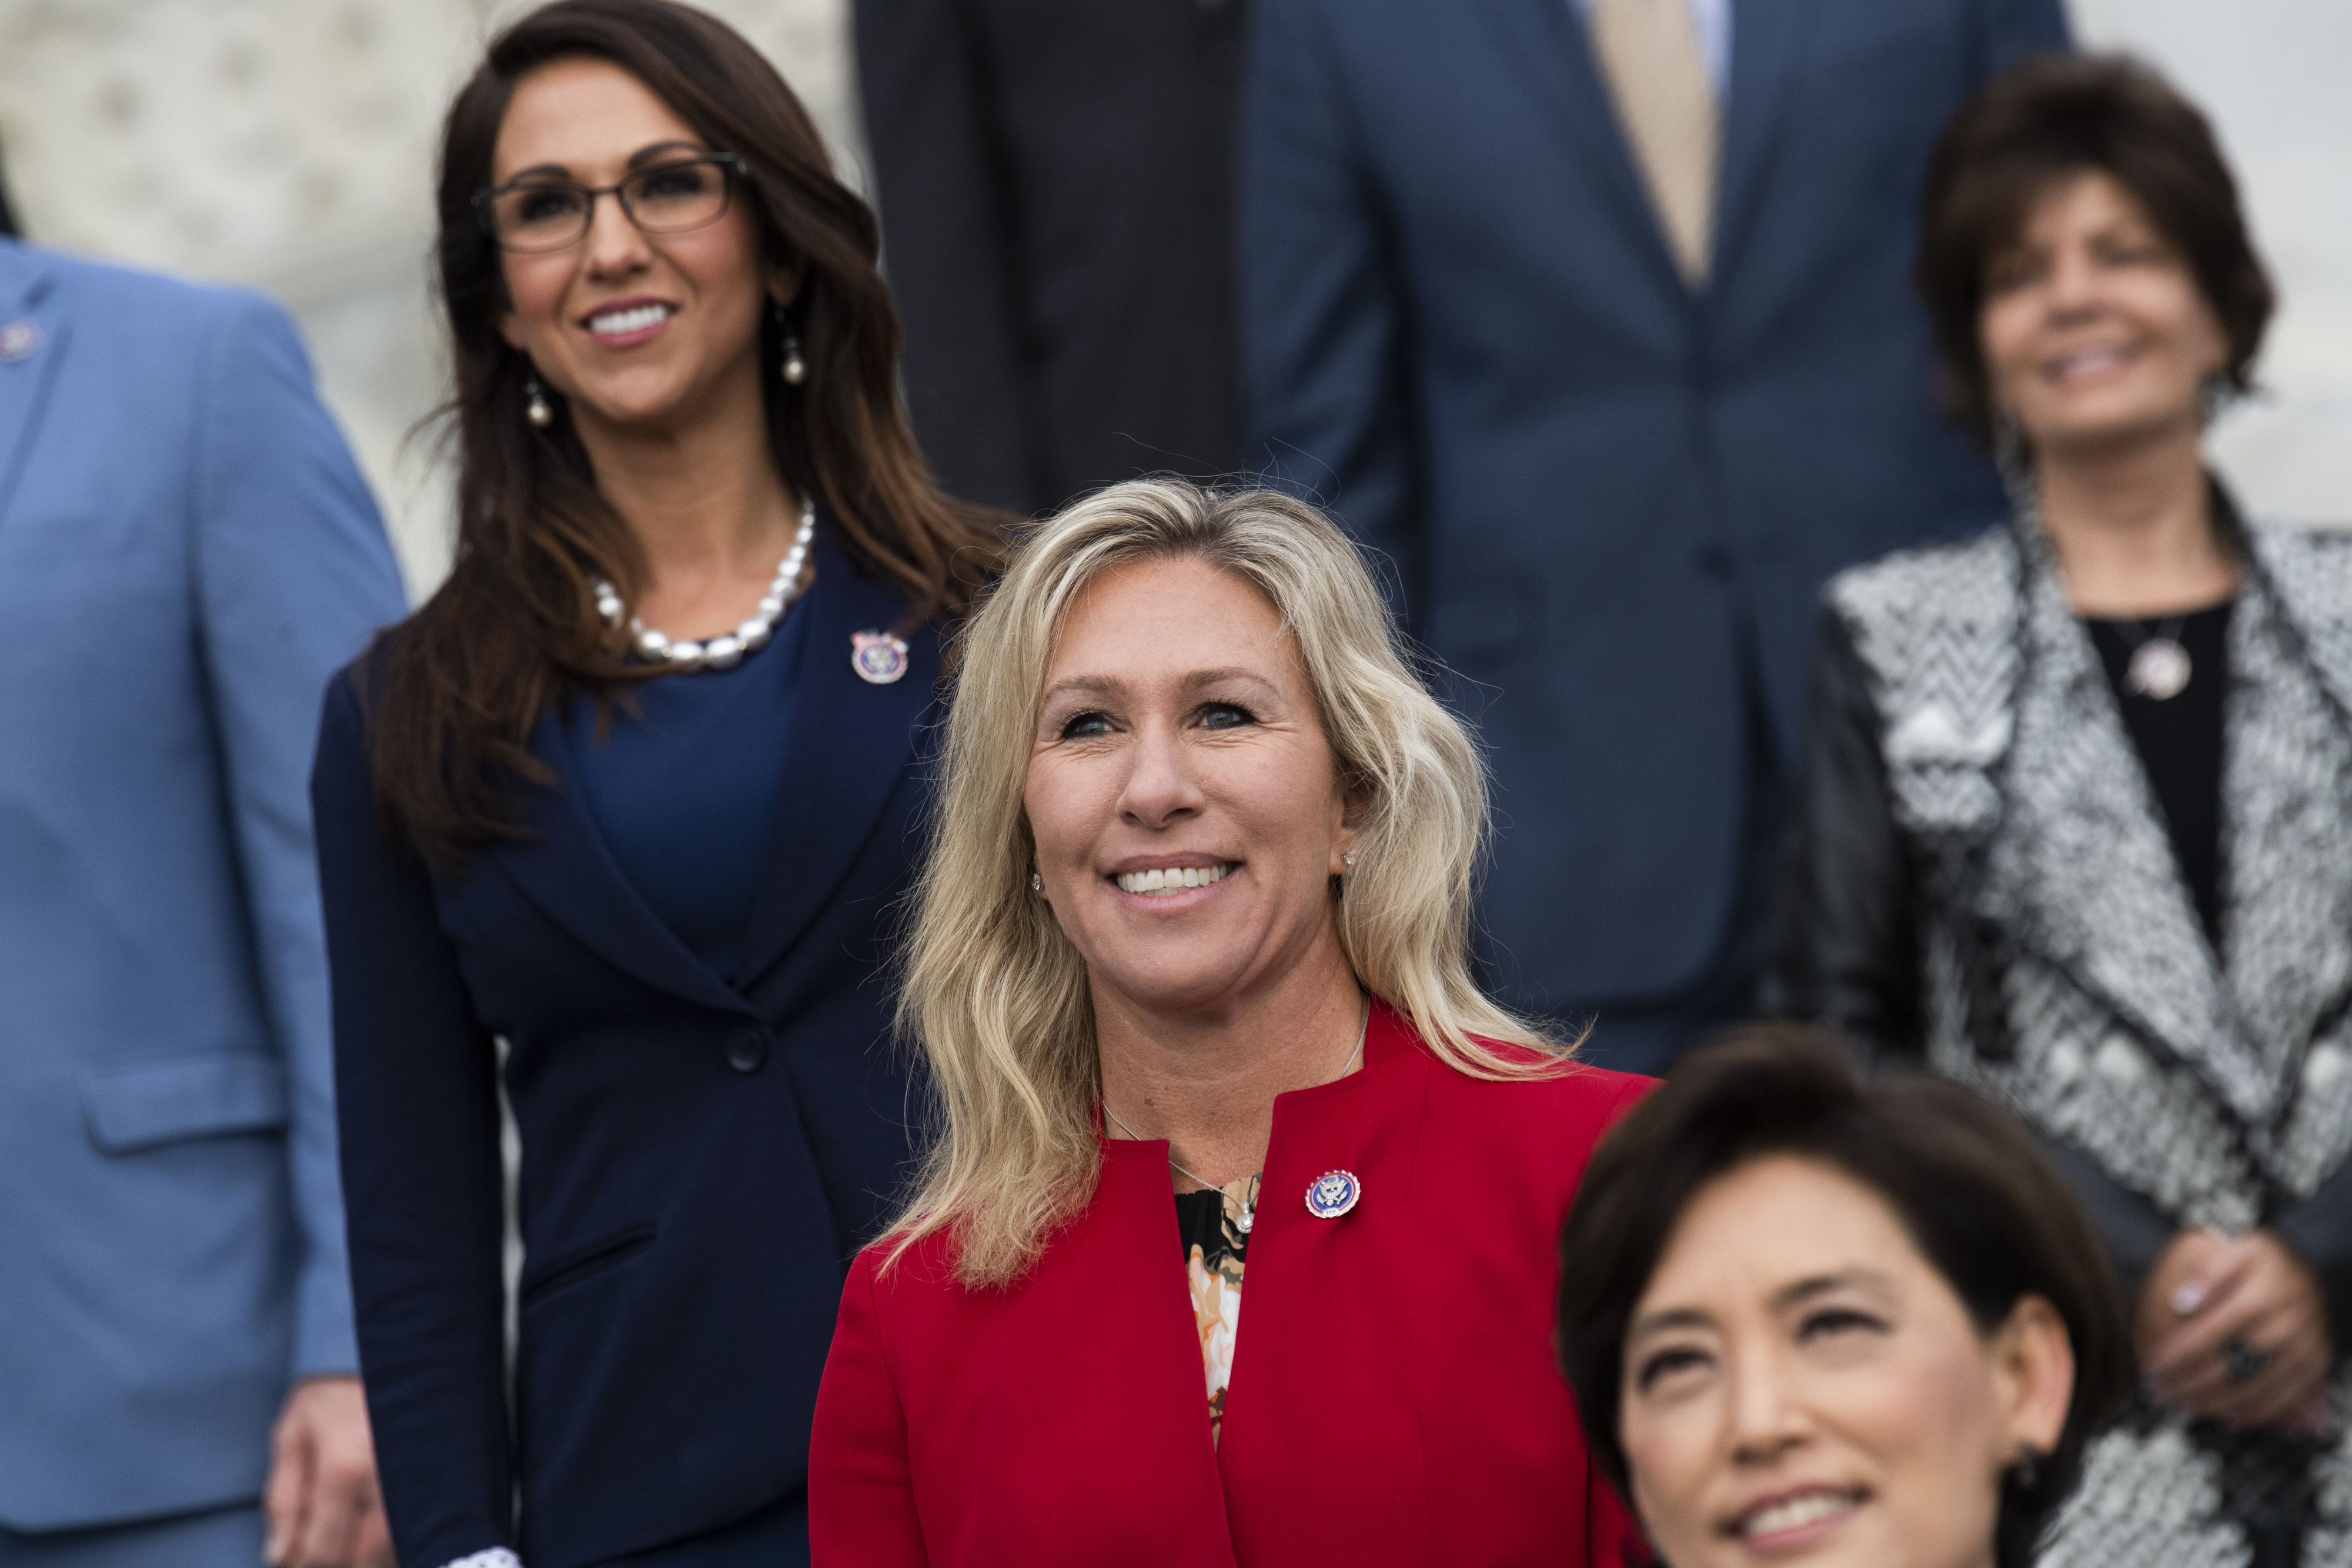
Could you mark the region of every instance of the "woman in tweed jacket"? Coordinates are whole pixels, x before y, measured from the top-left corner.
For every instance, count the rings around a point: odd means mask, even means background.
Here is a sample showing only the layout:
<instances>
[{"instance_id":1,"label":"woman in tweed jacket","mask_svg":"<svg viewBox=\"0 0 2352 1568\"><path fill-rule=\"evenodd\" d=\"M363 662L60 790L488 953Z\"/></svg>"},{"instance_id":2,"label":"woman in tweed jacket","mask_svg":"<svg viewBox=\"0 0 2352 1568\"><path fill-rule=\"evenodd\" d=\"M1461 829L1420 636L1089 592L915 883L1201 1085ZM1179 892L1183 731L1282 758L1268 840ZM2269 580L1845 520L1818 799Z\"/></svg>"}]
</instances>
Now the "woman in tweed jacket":
<instances>
[{"instance_id":1,"label":"woman in tweed jacket","mask_svg":"<svg viewBox=\"0 0 2352 1568\"><path fill-rule=\"evenodd\" d=\"M2196 110L2139 67L2081 58L2032 63L1990 89L1949 131L1930 175L1919 276L1938 329L1947 393L2010 472L2016 516L1970 539L1895 555L1840 575L1828 589L1806 775L1793 827L1766 1004L1834 1023L1874 1051L1914 1059L2007 1101L2029 1119L2095 1217L2126 1293L2145 1392L2090 1456L2084 1489L2044 1545L2045 1564L2352 1564L2352 1463L2341 1363L2352 1291L2352 538L2246 522L2202 465L2202 434L2223 395L2245 387L2273 300L2210 131Z\"/></svg>"}]
</instances>

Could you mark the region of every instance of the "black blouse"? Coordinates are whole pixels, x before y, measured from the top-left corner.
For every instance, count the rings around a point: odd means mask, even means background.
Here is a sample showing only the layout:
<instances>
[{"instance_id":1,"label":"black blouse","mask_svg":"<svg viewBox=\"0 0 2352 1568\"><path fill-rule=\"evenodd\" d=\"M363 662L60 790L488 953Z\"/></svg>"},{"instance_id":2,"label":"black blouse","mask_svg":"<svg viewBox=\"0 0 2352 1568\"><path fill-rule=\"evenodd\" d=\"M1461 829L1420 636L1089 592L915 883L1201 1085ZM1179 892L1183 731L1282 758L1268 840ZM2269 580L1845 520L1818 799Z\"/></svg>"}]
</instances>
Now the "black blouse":
<instances>
[{"instance_id":1,"label":"black blouse","mask_svg":"<svg viewBox=\"0 0 2352 1568\"><path fill-rule=\"evenodd\" d=\"M2185 616L2149 621L2084 619L2149 784L2204 930L2217 955L2221 949L2220 881L2221 787L2228 628L2233 603L2226 602ZM2170 633L2190 658L2190 677L2186 686L2168 698L2158 699L2134 691L2127 678L2132 657L2147 640Z\"/></svg>"}]
</instances>

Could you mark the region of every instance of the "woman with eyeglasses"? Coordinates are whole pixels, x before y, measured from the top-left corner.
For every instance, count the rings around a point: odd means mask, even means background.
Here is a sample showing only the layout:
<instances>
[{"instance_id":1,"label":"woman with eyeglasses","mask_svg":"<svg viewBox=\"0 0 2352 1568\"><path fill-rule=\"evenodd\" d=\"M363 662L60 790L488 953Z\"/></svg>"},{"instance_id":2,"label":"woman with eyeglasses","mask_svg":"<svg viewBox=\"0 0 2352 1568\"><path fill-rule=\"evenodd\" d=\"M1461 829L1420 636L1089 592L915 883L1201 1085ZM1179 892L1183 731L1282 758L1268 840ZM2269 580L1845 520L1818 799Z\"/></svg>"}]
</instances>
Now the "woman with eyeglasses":
<instances>
[{"instance_id":1,"label":"woman with eyeglasses","mask_svg":"<svg viewBox=\"0 0 2352 1568\"><path fill-rule=\"evenodd\" d=\"M775 70L722 24L667 0L560 0L506 30L448 111L440 168L438 261L455 360L459 537L448 581L331 688L313 779L335 997L340 1106L357 1324L387 1508L401 1561L414 1568L805 1563L804 1481L812 1410L847 1260L877 1229L908 1156L908 1082L883 1041L891 998L877 974L888 915L908 883L942 624L963 610L998 550L989 517L941 497L926 475L895 397L898 330L868 209L833 176L816 131ZM520 1135L520 1266L509 1364L502 1270L501 1085Z\"/></svg>"}]
</instances>

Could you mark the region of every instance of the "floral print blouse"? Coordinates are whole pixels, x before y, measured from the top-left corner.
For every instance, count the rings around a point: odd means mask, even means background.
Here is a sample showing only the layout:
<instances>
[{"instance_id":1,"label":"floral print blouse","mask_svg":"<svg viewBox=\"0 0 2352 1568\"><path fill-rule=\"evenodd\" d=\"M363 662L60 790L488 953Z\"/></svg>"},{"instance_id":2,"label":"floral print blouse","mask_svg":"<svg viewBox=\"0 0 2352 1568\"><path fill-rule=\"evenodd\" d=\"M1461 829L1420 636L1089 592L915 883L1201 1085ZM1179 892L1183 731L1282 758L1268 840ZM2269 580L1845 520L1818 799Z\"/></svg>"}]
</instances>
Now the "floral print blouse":
<instances>
[{"instance_id":1,"label":"floral print blouse","mask_svg":"<svg viewBox=\"0 0 2352 1568\"><path fill-rule=\"evenodd\" d=\"M1220 1437L1223 1405L1230 1378L1238 1321L1250 1215L1254 1216L1260 1177L1254 1175L1223 1186L1175 1195L1180 1231L1186 1260L1186 1272L1203 1361L1213 1447Z\"/></svg>"}]
</instances>

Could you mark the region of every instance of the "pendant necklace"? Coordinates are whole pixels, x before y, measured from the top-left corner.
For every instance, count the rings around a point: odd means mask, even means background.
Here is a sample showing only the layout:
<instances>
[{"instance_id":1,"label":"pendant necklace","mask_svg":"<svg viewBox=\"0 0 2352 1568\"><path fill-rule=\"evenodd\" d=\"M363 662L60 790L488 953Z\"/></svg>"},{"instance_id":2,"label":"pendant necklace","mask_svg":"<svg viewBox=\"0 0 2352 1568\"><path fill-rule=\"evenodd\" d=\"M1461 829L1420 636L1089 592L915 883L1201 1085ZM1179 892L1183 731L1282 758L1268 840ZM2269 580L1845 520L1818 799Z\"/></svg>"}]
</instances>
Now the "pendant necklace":
<instances>
[{"instance_id":1,"label":"pendant necklace","mask_svg":"<svg viewBox=\"0 0 2352 1568\"><path fill-rule=\"evenodd\" d=\"M1370 1000L1367 997L1358 1040L1353 1050L1339 1073L1329 1082L1347 1076L1362 1052L1369 1026ZM1172 1145L1168 1162L1173 1170L1196 1183L1202 1188L1222 1192L1222 1186L1183 1167L1172 1156ZM1255 1195L1244 1202L1235 1227L1244 1235L1249 1234L1254 1224L1256 1203ZM1098 1103L1106 1116L1133 1141L1146 1141L1113 1112L1098 1094Z\"/></svg>"},{"instance_id":2,"label":"pendant necklace","mask_svg":"<svg viewBox=\"0 0 2352 1568\"><path fill-rule=\"evenodd\" d=\"M2157 701L2166 701L2179 695L2189 685L2194 671L2191 658L2179 639L2188 616L2184 614L2173 617L2164 628L2151 634L2143 634L2130 654L2125 682L2134 694ZM2145 627L2145 622L2133 624Z\"/></svg>"}]
</instances>

